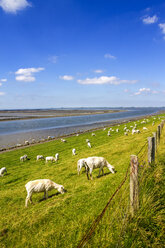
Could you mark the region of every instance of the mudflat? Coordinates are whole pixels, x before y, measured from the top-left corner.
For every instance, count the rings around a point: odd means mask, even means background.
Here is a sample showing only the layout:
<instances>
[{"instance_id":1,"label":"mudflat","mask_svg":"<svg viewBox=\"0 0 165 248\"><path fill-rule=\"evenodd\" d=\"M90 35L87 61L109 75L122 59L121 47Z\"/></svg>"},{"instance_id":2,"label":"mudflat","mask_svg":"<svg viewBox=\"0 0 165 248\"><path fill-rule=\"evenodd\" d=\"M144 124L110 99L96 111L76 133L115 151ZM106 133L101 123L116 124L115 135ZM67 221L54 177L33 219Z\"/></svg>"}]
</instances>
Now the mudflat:
<instances>
[{"instance_id":1,"label":"mudflat","mask_svg":"<svg viewBox=\"0 0 165 248\"><path fill-rule=\"evenodd\" d=\"M95 110L79 109L38 109L40 110L35 109L33 110L0 110L0 121L18 120L29 119L45 118L58 117L74 116L89 115L101 114L110 113L122 112L126 110L115 110L103 109L99 110L93 109Z\"/></svg>"}]
</instances>

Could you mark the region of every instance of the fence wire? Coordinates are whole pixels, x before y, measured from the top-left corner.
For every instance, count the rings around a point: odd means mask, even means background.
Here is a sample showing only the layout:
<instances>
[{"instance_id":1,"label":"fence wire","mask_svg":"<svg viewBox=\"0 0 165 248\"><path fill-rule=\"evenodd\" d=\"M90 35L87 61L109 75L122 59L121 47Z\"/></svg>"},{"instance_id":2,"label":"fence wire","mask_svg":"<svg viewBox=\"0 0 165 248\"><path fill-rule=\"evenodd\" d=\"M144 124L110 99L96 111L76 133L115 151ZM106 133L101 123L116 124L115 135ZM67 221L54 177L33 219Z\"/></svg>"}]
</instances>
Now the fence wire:
<instances>
[{"instance_id":1,"label":"fence wire","mask_svg":"<svg viewBox=\"0 0 165 248\"><path fill-rule=\"evenodd\" d=\"M126 227L130 216L129 209L130 205L130 201L129 196L130 192L129 187L130 163L127 168L126 173L124 178L120 184L107 203L103 210L94 221L84 236L81 240L77 248L87 247L88 248L92 248L102 247L106 248L123 247L123 243L124 235L126 231ZM147 140L137 153L138 158L139 170L138 176L139 180L138 179L139 187L139 191L143 186L148 166L148 142Z\"/></svg>"}]
</instances>

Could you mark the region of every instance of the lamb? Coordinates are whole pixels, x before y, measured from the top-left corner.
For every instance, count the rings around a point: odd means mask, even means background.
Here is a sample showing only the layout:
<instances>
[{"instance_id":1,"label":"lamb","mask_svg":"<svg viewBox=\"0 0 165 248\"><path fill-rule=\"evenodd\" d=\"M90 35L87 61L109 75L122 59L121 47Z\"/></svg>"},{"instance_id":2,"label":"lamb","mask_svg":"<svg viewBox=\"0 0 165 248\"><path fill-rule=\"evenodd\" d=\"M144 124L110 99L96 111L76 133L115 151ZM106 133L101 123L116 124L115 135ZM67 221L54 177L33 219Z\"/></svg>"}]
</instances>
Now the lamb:
<instances>
[{"instance_id":1,"label":"lamb","mask_svg":"<svg viewBox=\"0 0 165 248\"><path fill-rule=\"evenodd\" d=\"M90 149L91 147L91 143L89 142L87 142L87 145Z\"/></svg>"},{"instance_id":2,"label":"lamb","mask_svg":"<svg viewBox=\"0 0 165 248\"><path fill-rule=\"evenodd\" d=\"M2 167L0 170L0 177L3 177L5 172L7 173L7 171L6 167Z\"/></svg>"},{"instance_id":3,"label":"lamb","mask_svg":"<svg viewBox=\"0 0 165 248\"><path fill-rule=\"evenodd\" d=\"M76 155L76 149L74 147L72 150L72 155Z\"/></svg>"},{"instance_id":4,"label":"lamb","mask_svg":"<svg viewBox=\"0 0 165 248\"><path fill-rule=\"evenodd\" d=\"M43 155L37 155L37 156L36 160L39 161L40 160L44 160L45 159Z\"/></svg>"},{"instance_id":5,"label":"lamb","mask_svg":"<svg viewBox=\"0 0 165 248\"><path fill-rule=\"evenodd\" d=\"M20 161L22 161L22 162L28 159L27 155L24 155L20 157Z\"/></svg>"},{"instance_id":6,"label":"lamb","mask_svg":"<svg viewBox=\"0 0 165 248\"><path fill-rule=\"evenodd\" d=\"M87 158L82 158L84 159L79 159L77 163L77 167L78 175L79 175L82 168L82 167L86 167L85 159Z\"/></svg>"},{"instance_id":7,"label":"lamb","mask_svg":"<svg viewBox=\"0 0 165 248\"><path fill-rule=\"evenodd\" d=\"M115 173L114 168L112 165L110 165L106 159L102 157L89 157L85 159L85 165L88 181L89 179L88 173L90 174L91 180L93 180L92 173L93 169L99 168L99 175L97 176L100 176L100 172L102 171L102 175L104 175L104 173L103 168L106 167L110 170L110 172L114 174Z\"/></svg>"},{"instance_id":8,"label":"lamb","mask_svg":"<svg viewBox=\"0 0 165 248\"><path fill-rule=\"evenodd\" d=\"M56 161L59 160L59 153L56 153L55 156Z\"/></svg>"},{"instance_id":9,"label":"lamb","mask_svg":"<svg viewBox=\"0 0 165 248\"><path fill-rule=\"evenodd\" d=\"M39 180L30 181L25 185L26 191L27 189L27 195L25 203L25 207L26 207L28 206L28 202L29 200L31 204L32 202L32 194L35 193L44 192L44 198L48 199L48 191L53 190L51 189L56 189L62 194L64 194L65 190L63 186L64 185L61 185L57 184L49 179L37 179Z\"/></svg>"},{"instance_id":10,"label":"lamb","mask_svg":"<svg viewBox=\"0 0 165 248\"><path fill-rule=\"evenodd\" d=\"M56 159L56 158L52 156L48 156L47 158L46 156L46 163L50 161L52 162L57 160Z\"/></svg>"}]
</instances>

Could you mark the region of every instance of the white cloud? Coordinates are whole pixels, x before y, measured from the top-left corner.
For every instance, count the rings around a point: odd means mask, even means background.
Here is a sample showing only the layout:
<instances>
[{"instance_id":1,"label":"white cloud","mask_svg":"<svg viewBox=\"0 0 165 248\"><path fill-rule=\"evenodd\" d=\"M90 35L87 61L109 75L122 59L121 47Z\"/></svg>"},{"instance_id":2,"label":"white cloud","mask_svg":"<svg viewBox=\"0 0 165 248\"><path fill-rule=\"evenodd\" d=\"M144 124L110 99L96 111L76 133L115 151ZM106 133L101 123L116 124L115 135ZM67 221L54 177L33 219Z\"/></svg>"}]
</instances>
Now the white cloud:
<instances>
[{"instance_id":1,"label":"white cloud","mask_svg":"<svg viewBox=\"0 0 165 248\"><path fill-rule=\"evenodd\" d=\"M0 86L2 86L2 83L0 83Z\"/></svg>"},{"instance_id":2,"label":"white cloud","mask_svg":"<svg viewBox=\"0 0 165 248\"><path fill-rule=\"evenodd\" d=\"M97 69L99 70L94 70L95 73L99 74L105 72L103 70Z\"/></svg>"},{"instance_id":3,"label":"white cloud","mask_svg":"<svg viewBox=\"0 0 165 248\"><path fill-rule=\"evenodd\" d=\"M58 56L54 55L55 56L50 56L48 59L50 62L55 64L56 62L57 64Z\"/></svg>"},{"instance_id":4,"label":"white cloud","mask_svg":"<svg viewBox=\"0 0 165 248\"><path fill-rule=\"evenodd\" d=\"M2 7L2 9L6 12L15 13L20 10L22 10L27 7L32 5L26 1L28 0L0 0L0 7Z\"/></svg>"},{"instance_id":5,"label":"white cloud","mask_svg":"<svg viewBox=\"0 0 165 248\"><path fill-rule=\"evenodd\" d=\"M150 16L143 18L143 23L146 24L152 24L157 22L158 21L158 17L155 15L151 17Z\"/></svg>"},{"instance_id":6,"label":"white cloud","mask_svg":"<svg viewBox=\"0 0 165 248\"><path fill-rule=\"evenodd\" d=\"M161 29L163 34L165 34L165 23L161 23L159 24L158 24L160 28Z\"/></svg>"},{"instance_id":7,"label":"white cloud","mask_svg":"<svg viewBox=\"0 0 165 248\"><path fill-rule=\"evenodd\" d=\"M4 78L2 79L0 79L0 82L6 82L8 80Z\"/></svg>"},{"instance_id":8,"label":"white cloud","mask_svg":"<svg viewBox=\"0 0 165 248\"><path fill-rule=\"evenodd\" d=\"M141 88L137 91L139 92L135 92L134 95L141 95L142 93L146 93L151 92L151 89L149 88Z\"/></svg>"},{"instance_id":9,"label":"white cloud","mask_svg":"<svg viewBox=\"0 0 165 248\"><path fill-rule=\"evenodd\" d=\"M108 53L104 55L104 58L115 59L117 58L109 53Z\"/></svg>"},{"instance_id":10,"label":"white cloud","mask_svg":"<svg viewBox=\"0 0 165 248\"><path fill-rule=\"evenodd\" d=\"M0 92L0 96L1 96L5 95L5 92Z\"/></svg>"},{"instance_id":11,"label":"white cloud","mask_svg":"<svg viewBox=\"0 0 165 248\"><path fill-rule=\"evenodd\" d=\"M138 81L136 80L122 80L114 76L109 77L107 76L100 76L102 77L88 78L87 78L83 80L77 80L78 83L86 85L93 84L100 85L105 84L118 85L123 83L132 84L136 83Z\"/></svg>"},{"instance_id":12,"label":"white cloud","mask_svg":"<svg viewBox=\"0 0 165 248\"><path fill-rule=\"evenodd\" d=\"M69 81L74 79L74 77L70 75L66 75L62 76L59 76L60 79L64 80Z\"/></svg>"},{"instance_id":13,"label":"white cloud","mask_svg":"<svg viewBox=\"0 0 165 248\"><path fill-rule=\"evenodd\" d=\"M34 78L33 74L44 70L44 68L40 67L38 68L23 68L22 70L22 68L16 71L15 74L18 75L15 79L18 81L28 82L32 82L35 81L35 76Z\"/></svg>"}]
</instances>

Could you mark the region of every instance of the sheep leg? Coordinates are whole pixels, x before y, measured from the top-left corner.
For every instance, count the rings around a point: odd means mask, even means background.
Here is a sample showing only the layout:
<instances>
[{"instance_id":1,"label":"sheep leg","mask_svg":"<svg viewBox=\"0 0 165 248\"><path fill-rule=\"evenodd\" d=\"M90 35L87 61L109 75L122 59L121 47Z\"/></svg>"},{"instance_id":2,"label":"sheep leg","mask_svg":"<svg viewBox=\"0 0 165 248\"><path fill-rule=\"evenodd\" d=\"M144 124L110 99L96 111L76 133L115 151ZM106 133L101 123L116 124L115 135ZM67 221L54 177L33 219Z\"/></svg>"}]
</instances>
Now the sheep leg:
<instances>
[{"instance_id":1,"label":"sheep leg","mask_svg":"<svg viewBox=\"0 0 165 248\"><path fill-rule=\"evenodd\" d=\"M104 177L104 172L102 167L102 174Z\"/></svg>"},{"instance_id":2,"label":"sheep leg","mask_svg":"<svg viewBox=\"0 0 165 248\"><path fill-rule=\"evenodd\" d=\"M98 177L99 177L102 169L100 166L99 173Z\"/></svg>"},{"instance_id":3,"label":"sheep leg","mask_svg":"<svg viewBox=\"0 0 165 248\"><path fill-rule=\"evenodd\" d=\"M92 173L92 168L90 168L90 174L91 180L93 180Z\"/></svg>"},{"instance_id":4,"label":"sheep leg","mask_svg":"<svg viewBox=\"0 0 165 248\"><path fill-rule=\"evenodd\" d=\"M48 192L46 190L44 193L44 199L48 199Z\"/></svg>"},{"instance_id":5,"label":"sheep leg","mask_svg":"<svg viewBox=\"0 0 165 248\"><path fill-rule=\"evenodd\" d=\"M88 176L89 171L89 167L87 166L85 166L86 174L87 174L87 178L89 181L89 174Z\"/></svg>"},{"instance_id":6,"label":"sheep leg","mask_svg":"<svg viewBox=\"0 0 165 248\"><path fill-rule=\"evenodd\" d=\"M26 208L28 205L28 201L30 201L31 205L33 203L32 200L32 194L30 193L29 192L26 198L25 205Z\"/></svg>"}]
</instances>

